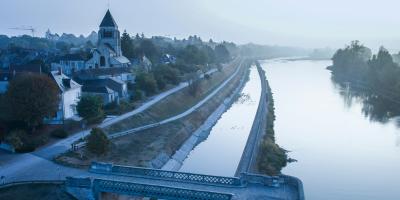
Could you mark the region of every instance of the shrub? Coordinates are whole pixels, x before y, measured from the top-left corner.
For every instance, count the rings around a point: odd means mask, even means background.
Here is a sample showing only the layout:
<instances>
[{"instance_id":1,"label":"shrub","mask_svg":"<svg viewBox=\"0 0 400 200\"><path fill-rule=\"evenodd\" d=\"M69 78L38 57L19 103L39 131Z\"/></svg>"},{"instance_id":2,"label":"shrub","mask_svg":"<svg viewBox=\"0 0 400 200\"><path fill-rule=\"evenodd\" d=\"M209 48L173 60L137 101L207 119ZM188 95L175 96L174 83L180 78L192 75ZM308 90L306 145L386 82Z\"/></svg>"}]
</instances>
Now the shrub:
<instances>
[{"instance_id":1,"label":"shrub","mask_svg":"<svg viewBox=\"0 0 400 200\"><path fill-rule=\"evenodd\" d=\"M87 139L87 149L91 152L98 155L106 153L108 150L109 144L109 140L103 130L102 130L98 128L93 128L90 134Z\"/></svg>"},{"instance_id":2,"label":"shrub","mask_svg":"<svg viewBox=\"0 0 400 200\"><path fill-rule=\"evenodd\" d=\"M137 75L136 80L137 83L139 88L147 93L145 94L147 95L151 95L155 93L157 89L157 83L153 75L154 74L144 73L139 73L141 74Z\"/></svg>"},{"instance_id":3,"label":"shrub","mask_svg":"<svg viewBox=\"0 0 400 200\"><path fill-rule=\"evenodd\" d=\"M143 99L143 95L142 91L138 90L135 90L132 96L131 95L131 100L134 101L138 101Z\"/></svg>"},{"instance_id":4,"label":"shrub","mask_svg":"<svg viewBox=\"0 0 400 200\"><path fill-rule=\"evenodd\" d=\"M6 137L5 141L13 146L17 153L22 153L34 151L36 147L35 146L34 141L27 135L26 131L22 130L14 130Z\"/></svg>"},{"instance_id":5,"label":"shrub","mask_svg":"<svg viewBox=\"0 0 400 200\"><path fill-rule=\"evenodd\" d=\"M68 135L68 132L61 128L57 129L51 132L51 136L55 137L56 138L64 138L68 137L69 133Z\"/></svg>"},{"instance_id":6,"label":"shrub","mask_svg":"<svg viewBox=\"0 0 400 200\"><path fill-rule=\"evenodd\" d=\"M264 140L261 146L261 151L260 153L258 165L259 171L268 175L276 175L280 173L281 169L287 165L287 162L288 158L285 150L276 144L270 139L265 139L267 140Z\"/></svg>"},{"instance_id":7,"label":"shrub","mask_svg":"<svg viewBox=\"0 0 400 200\"><path fill-rule=\"evenodd\" d=\"M88 120L89 123L96 123L100 121L104 118L103 103L102 99L98 96L83 96L78 103L77 108L77 110L80 116L87 120Z\"/></svg>"}]
</instances>

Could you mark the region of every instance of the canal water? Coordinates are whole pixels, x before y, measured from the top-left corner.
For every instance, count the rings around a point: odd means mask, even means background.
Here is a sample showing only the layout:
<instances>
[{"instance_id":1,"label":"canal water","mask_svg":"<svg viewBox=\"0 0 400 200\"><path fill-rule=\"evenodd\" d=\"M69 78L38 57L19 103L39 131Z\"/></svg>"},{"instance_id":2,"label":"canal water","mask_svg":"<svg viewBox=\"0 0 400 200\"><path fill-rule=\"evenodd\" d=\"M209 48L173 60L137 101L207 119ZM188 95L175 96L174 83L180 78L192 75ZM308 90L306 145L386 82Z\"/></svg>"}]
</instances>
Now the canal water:
<instances>
[{"instance_id":1,"label":"canal water","mask_svg":"<svg viewBox=\"0 0 400 200\"><path fill-rule=\"evenodd\" d=\"M303 181L306 200L400 200L400 129L395 125L400 123L393 119L388 121L371 120L370 113L366 112L366 106L358 99L349 97L346 90L340 87L331 80L331 73L324 68L331 65L331 61L293 61L276 59L264 61L262 65L265 70L274 95L276 112L277 117L275 127L276 139L278 144L290 151L290 156L299 162L289 164L282 173L298 177Z\"/></svg>"},{"instance_id":2,"label":"canal water","mask_svg":"<svg viewBox=\"0 0 400 200\"><path fill-rule=\"evenodd\" d=\"M233 177L235 173L248 138L258 106L261 93L261 83L259 75L255 66L252 66L250 70L249 80L245 85L238 100L224 113L212 129L208 138L192 150L188 157L184 162L180 171L186 172L206 174L210 175L227 176Z\"/></svg>"}]
</instances>

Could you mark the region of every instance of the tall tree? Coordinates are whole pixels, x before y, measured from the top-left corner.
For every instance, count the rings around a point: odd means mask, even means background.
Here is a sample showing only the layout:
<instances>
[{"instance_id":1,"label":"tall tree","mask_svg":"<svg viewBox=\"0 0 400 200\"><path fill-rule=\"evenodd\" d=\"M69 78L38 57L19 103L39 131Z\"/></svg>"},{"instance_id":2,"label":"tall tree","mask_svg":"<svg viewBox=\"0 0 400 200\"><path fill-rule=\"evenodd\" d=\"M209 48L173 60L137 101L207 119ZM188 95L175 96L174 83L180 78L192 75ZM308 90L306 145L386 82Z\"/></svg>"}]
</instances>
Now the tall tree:
<instances>
[{"instance_id":1,"label":"tall tree","mask_svg":"<svg viewBox=\"0 0 400 200\"><path fill-rule=\"evenodd\" d=\"M11 81L6 95L6 100L10 110L11 110L10 116L15 120L22 121L26 123L29 128L33 128L42 123L44 118L53 116L57 111L58 106L59 102L59 90L56 84L48 77L43 75L33 74L24 74L17 77Z\"/></svg>"},{"instance_id":2,"label":"tall tree","mask_svg":"<svg viewBox=\"0 0 400 200\"><path fill-rule=\"evenodd\" d=\"M133 58L134 56L134 50L133 41L129 34L128 34L125 30L121 38L121 45L122 53L125 57L129 58Z\"/></svg>"},{"instance_id":3,"label":"tall tree","mask_svg":"<svg viewBox=\"0 0 400 200\"><path fill-rule=\"evenodd\" d=\"M215 47L215 52L216 58L218 61L223 63L229 61L230 59L230 54L225 45L221 44L220 44Z\"/></svg>"}]
</instances>

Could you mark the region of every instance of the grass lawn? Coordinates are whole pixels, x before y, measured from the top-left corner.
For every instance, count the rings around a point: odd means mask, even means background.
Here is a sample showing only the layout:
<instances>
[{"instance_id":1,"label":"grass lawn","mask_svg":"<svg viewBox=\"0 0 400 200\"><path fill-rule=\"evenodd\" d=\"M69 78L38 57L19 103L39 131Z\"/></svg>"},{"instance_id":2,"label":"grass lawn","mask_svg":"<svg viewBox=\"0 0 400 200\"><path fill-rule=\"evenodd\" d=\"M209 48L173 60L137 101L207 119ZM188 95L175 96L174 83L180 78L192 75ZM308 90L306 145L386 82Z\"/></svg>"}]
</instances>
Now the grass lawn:
<instances>
[{"instance_id":1,"label":"grass lawn","mask_svg":"<svg viewBox=\"0 0 400 200\"><path fill-rule=\"evenodd\" d=\"M184 89L167 97L161 101L157 103L147 110L143 112L121 121L103 129L106 133L110 134L127 130L149 124L158 122L160 121L179 114L187 110L196 104L203 99L209 94L230 76L234 73L238 64L235 63L224 68L222 72L217 72L211 75L210 80L202 79L199 87L201 88L196 98L189 94L189 88Z\"/></svg>"}]
</instances>

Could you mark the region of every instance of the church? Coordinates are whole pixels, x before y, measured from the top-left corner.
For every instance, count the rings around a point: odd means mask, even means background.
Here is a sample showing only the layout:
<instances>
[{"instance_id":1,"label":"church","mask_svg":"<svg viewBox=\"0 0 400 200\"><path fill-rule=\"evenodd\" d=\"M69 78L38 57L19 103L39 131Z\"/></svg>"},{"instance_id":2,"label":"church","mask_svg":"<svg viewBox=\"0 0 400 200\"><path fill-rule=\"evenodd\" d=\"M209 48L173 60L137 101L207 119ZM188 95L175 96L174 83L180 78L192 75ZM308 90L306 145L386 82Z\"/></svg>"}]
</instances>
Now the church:
<instances>
[{"instance_id":1,"label":"church","mask_svg":"<svg viewBox=\"0 0 400 200\"><path fill-rule=\"evenodd\" d=\"M93 69L116 68L125 68L131 65L130 61L122 55L120 33L118 27L114 19L109 10L108 9L100 25L98 33L98 37L97 48L92 49L92 58L85 62L85 69Z\"/></svg>"}]
</instances>

